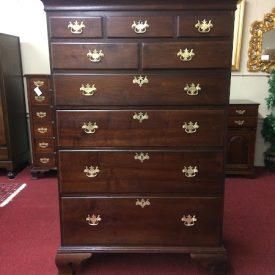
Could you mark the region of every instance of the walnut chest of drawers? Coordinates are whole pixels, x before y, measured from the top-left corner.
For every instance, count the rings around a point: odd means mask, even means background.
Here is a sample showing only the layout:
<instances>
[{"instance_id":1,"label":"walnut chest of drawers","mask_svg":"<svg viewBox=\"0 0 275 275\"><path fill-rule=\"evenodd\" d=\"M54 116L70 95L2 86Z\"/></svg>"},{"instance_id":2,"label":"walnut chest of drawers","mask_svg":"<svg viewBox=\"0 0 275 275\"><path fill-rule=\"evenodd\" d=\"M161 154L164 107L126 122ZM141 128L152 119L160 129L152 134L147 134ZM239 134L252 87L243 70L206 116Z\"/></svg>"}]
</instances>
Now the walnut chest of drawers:
<instances>
[{"instance_id":1,"label":"walnut chest of drawers","mask_svg":"<svg viewBox=\"0 0 275 275\"><path fill-rule=\"evenodd\" d=\"M61 246L57 253L56 261L60 274L73 271L80 262L95 253L144 252L160 252L189 253L192 258L215 271L225 270L227 263L227 254L222 241L225 144L227 123L227 108L229 96L233 24L236 0L180 1L143 0L139 1L57 1L43 0L47 14L52 78L56 111L61 233Z\"/></svg>"}]
</instances>

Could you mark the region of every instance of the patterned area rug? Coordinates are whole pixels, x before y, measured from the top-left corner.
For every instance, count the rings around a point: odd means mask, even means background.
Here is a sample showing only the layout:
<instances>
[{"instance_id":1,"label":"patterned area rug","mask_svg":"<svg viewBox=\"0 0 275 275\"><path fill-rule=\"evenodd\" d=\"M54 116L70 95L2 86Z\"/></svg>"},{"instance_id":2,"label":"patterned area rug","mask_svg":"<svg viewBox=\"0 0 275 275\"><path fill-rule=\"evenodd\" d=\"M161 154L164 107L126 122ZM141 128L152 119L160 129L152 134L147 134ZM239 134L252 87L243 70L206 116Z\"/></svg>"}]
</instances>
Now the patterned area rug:
<instances>
[{"instance_id":1,"label":"patterned area rug","mask_svg":"<svg viewBox=\"0 0 275 275\"><path fill-rule=\"evenodd\" d=\"M6 205L22 190L26 187L26 184L24 183L0 183L0 207L4 207Z\"/></svg>"}]
</instances>

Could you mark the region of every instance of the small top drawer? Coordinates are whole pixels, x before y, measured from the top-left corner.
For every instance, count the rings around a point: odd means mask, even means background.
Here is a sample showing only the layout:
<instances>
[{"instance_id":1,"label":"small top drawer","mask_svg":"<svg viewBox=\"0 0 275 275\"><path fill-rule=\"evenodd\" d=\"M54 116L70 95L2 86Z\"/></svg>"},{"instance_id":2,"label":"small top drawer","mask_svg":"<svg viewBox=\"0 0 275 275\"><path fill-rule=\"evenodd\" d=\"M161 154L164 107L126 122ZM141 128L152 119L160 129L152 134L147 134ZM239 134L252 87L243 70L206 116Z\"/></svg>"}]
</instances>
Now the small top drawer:
<instances>
[{"instance_id":1,"label":"small top drawer","mask_svg":"<svg viewBox=\"0 0 275 275\"><path fill-rule=\"evenodd\" d=\"M49 17L49 36L52 38L91 38L97 38L102 37L102 21L101 17Z\"/></svg>"},{"instance_id":2,"label":"small top drawer","mask_svg":"<svg viewBox=\"0 0 275 275\"><path fill-rule=\"evenodd\" d=\"M172 37L174 33L174 18L171 16L153 16L149 15L150 16L122 16L116 17L118 16L112 16L107 18L107 36L110 37Z\"/></svg>"},{"instance_id":3,"label":"small top drawer","mask_svg":"<svg viewBox=\"0 0 275 275\"><path fill-rule=\"evenodd\" d=\"M248 105L242 104L244 105L239 104L241 105L230 105L229 108L229 114L230 118L232 116L236 117L237 116L241 117L250 116L258 116L258 104L256 105Z\"/></svg>"}]
</instances>

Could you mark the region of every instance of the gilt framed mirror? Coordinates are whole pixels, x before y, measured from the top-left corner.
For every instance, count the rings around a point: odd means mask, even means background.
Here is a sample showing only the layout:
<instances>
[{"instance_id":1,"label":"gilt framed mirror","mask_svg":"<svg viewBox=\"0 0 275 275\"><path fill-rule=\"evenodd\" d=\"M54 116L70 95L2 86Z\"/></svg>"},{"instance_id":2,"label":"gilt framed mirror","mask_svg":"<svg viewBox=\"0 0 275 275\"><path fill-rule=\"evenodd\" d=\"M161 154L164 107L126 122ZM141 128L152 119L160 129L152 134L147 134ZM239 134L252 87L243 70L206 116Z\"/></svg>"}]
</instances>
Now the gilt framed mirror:
<instances>
[{"instance_id":1,"label":"gilt framed mirror","mask_svg":"<svg viewBox=\"0 0 275 275\"><path fill-rule=\"evenodd\" d=\"M248 61L247 65L248 71L253 72L265 72L269 73L273 69L275 69L275 8L273 8L271 13L267 13L262 21L256 21L252 23L250 31L251 35L248 52Z\"/></svg>"}]
</instances>

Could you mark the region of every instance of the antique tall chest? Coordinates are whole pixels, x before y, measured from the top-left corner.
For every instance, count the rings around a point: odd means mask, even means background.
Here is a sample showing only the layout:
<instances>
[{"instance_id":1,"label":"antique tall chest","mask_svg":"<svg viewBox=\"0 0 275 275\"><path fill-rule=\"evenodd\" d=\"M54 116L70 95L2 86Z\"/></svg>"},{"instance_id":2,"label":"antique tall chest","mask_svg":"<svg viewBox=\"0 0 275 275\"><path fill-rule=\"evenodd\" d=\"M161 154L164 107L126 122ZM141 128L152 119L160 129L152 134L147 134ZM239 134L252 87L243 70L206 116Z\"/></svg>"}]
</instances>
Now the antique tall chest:
<instances>
[{"instance_id":1,"label":"antique tall chest","mask_svg":"<svg viewBox=\"0 0 275 275\"><path fill-rule=\"evenodd\" d=\"M128 0L88 0L74 1L42 0L47 14L52 81L56 113L61 239L61 246L57 253L56 261L60 274L67 274L74 271L80 262L95 253L144 253L189 253L191 257L213 271L225 271L227 264L227 256L222 240L224 185L224 168L228 102L229 98L232 38L236 0L173 0L169 1L155 0L132 1Z\"/></svg>"}]
</instances>

